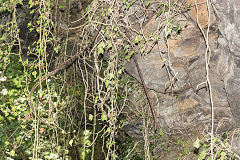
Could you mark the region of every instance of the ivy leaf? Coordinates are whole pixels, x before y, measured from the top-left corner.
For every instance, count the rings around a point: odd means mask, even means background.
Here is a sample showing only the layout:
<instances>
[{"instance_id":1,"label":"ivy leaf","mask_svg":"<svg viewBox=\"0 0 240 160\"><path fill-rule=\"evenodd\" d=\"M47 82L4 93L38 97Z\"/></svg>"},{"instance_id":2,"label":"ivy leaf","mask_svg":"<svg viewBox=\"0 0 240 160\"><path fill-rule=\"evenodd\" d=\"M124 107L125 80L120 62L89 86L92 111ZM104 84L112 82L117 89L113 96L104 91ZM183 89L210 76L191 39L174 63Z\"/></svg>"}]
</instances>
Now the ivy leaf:
<instances>
[{"instance_id":1,"label":"ivy leaf","mask_svg":"<svg viewBox=\"0 0 240 160\"><path fill-rule=\"evenodd\" d=\"M105 43L103 41L99 43L98 48L104 48L105 47Z\"/></svg>"},{"instance_id":2,"label":"ivy leaf","mask_svg":"<svg viewBox=\"0 0 240 160\"><path fill-rule=\"evenodd\" d=\"M36 78L37 72L35 71L33 71L32 74L34 77L35 78Z\"/></svg>"},{"instance_id":3,"label":"ivy leaf","mask_svg":"<svg viewBox=\"0 0 240 160\"><path fill-rule=\"evenodd\" d=\"M111 42L109 43L107 48L109 49L112 48L112 43Z\"/></svg>"},{"instance_id":4,"label":"ivy leaf","mask_svg":"<svg viewBox=\"0 0 240 160\"><path fill-rule=\"evenodd\" d=\"M65 130L62 130L61 132L62 134L66 134Z\"/></svg>"},{"instance_id":5,"label":"ivy leaf","mask_svg":"<svg viewBox=\"0 0 240 160\"><path fill-rule=\"evenodd\" d=\"M102 48L98 48L98 55L103 54L104 53L104 49Z\"/></svg>"},{"instance_id":6,"label":"ivy leaf","mask_svg":"<svg viewBox=\"0 0 240 160\"><path fill-rule=\"evenodd\" d=\"M89 114L89 120L92 121L93 119L93 115L91 114Z\"/></svg>"},{"instance_id":7,"label":"ivy leaf","mask_svg":"<svg viewBox=\"0 0 240 160\"><path fill-rule=\"evenodd\" d=\"M213 141L213 146L215 144L218 139L216 138L214 138Z\"/></svg>"},{"instance_id":8,"label":"ivy leaf","mask_svg":"<svg viewBox=\"0 0 240 160\"><path fill-rule=\"evenodd\" d=\"M110 133L111 131L110 127L108 127L106 131L106 132Z\"/></svg>"},{"instance_id":9,"label":"ivy leaf","mask_svg":"<svg viewBox=\"0 0 240 160\"><path fill-rule=\"evenodd\" d=\"M193 145L197 150L200 146L200 142L199 138L197 138Z\"/></svg>"},{"instance_id":10,"label":"ivy leaf","mask_svg":"<svg viewBox=\"0 0 240 160\"><path fill-rule=\"evenodd\" d=\"M107 117L106 113L103 113L101 116L101 120L104 121L106 120L107 122Z\"/></svg>"},{"instance_id":11,"label":"ivy leaf","mask_svg":"<svg viewBox=\"0 0 240 160\"><path fill-rule=\"evenodd\" d=\"M11 156L14 156L15 152L15 150L12 150L10 153Z\"/></svg>"},{"instance_id":12,"label":"ivy leaf","mask_svg":"<svg viewBox=\"0 0 240 160\"><path fill-rule=\"evenodd\" d=\"M109 80L111 80L116 76L112 73L110 73L109 76Z\"/></svg>"},{"instance_id":13,"label":"ivy leaf","mask_svg":"<svg viewBox=\"0 0 240 160\"><path fill-rule=\"evenodd\" d=\"M164 132L161 130L159 133L160 136L164 136Z\"/></svg>"},{"instance_id":14,"label":"ivy leaf","mask_svg":"<svg viewBox=\"0 0 240 160\"><path fill-rule=\"evenodd\" d=\"M59 8L64 9L65 7L63 4L59 4Z\"/></svg>"},{"instance_id":15,"label":"ivy leaf","mask_svg":"<svg viewBox=\"0 0 240 160\"><path fill-rule=\"evenodd\" d=\"M113 10L111 7L109 10L110 15L111 13L112 15Z\"/></svg>"},{"instance_id":16,"label":"ivy leaf","mask_svg":"<svg viewBox=\"0 0 240 160\"><path fill-rule=\"evenodd\" d=\"M7 141L5 141L5 146L8 146L10 143Z\"/></svg>"},{"instance_id":17,"label":"ivy leaf","mask_svg":"<svg viewBox=\"0 0 240 160\"><path fill-rule=\"evenodd\" d=\"M163 58L162 61L164 63L168 60L165 58Z\"/></svg>"},{"instance_id":18,"label":"ivy leaf","mask_svg":"<svg viewBox=\"0 0 240 160\"><path fill-rule=\"evenodd\" d=\"M131 1L130 1L127 6L127 10L128 9L132 6L135 1L135 0Z\"/></svg>"},{"instance_id":19,"label":"ivy leaf","mask_svg":"<svg viewBox=\"0 0 240 160\"><path fill-rule=\"evenodd\" d=\"M54 48L54 51L58 54L59 51L61 47L59 43L57 46L57 47Z\"/></svg>"},{"instance_id":20,"label":"ivy leaf","mask_svg":"<svg viewBox=\"0 0 240 160\"><path fill-rule=\"evenodd\" d=\"M163 12L161 9L157 14L157 17L161 16Z\"/></svg>"},{"instance_id":21,"label":"ivy leaf","mask_svg":"<svg viewBox=\"0 0 240 160\"><path fill-rule=\"evenodd\" d=\"M129 55L124 58L129 61L132 56L134 53L134 51L131 51Z\"/></svg>"},{"instance_id":22,"label":"ivy leaf","mask_svg":"<svg viewBox=\"0 0 240 160\"><path fill-rule=\"evenodd\" d=\"M69 142L69 144L72 148L73 140L72 138Z\"/></svg>"},{"instance_id":23,"label":"ivy leaf","mask_svg":"<svg viewBox=\"0 0 240 160\"><path fill-rule=\"evenodd\" d=\"M106 30L104 29L102 29L101 32L103 34L105 34Z\"/></svg>"},{"instance_id":24,"label":"ivy leaf","mask_svg":"<svg viewBox=\"0 0 240 160\"><path fill-rule=\"evenodd\" d=\"M102 41L103 42L99 43L98 48L98 55L103 54L105 45L106 44Z\"/></svg>"},{"instance_id":25,"label":"ivy leaf","mask_svg":"<svg viewBox=\"0 0 240 160\"><path fill-rule=\"evenodd\" d=\"M105 80L105 85L107 89L110 83L110 80Z\"/></svg>"},{"instance_id":26,"label":"ivy leaf","mask_svg":"<svg viewBox=\"0 0 240 160\"><path fill-rule=\"evenodd\" d=\"M141 39L138 35L135 39L135 44L138 44L140 41Z\"/></svg>"},{"instance_id":27,"label":"ivy leaf","mask_svg":"<svg viewBox=\"0 0 240 160\"><path fill-rule=\"evenodd\" d=\"M145 7L148 7L150 4L150 0L148 0L145 5Z\"/></svg>"},{"instance_id":28,"label":"ivy leaf","mask_svg":"<svg viewBox=\"0 0 240 160\"><path fill-rule=\"evenodd\" d=\"M32 8L33 4L32 0L29 0L28 4L30 5L29 8ZM31 14L31 13L30 12L30 14Z\"/></svg>"},{"instance_id":29,"label":"ivy leaf","mask_svg":"<svg viewBox=\"0 0 240 160\"><path fill-rule=\"evenodd\" d=\"M28 28L33 25L32 24L30 21L27 25Z\"/></svg>"},{"instance_id":30,"label":"ivy leaf","mask_svg":"<svg viewBox=\"0 0 240 160\"><path fill-rule=\"evenodd\" d=\"M34 10L33 10L29 13L32 14L36 11Z\"/></svg>"},{"instance_id":31,"label":"ivy leaf","mask_svg":"<svg viewBox=\"0 0 240 160\"><path fill-rule=\"evenodd\" d=\"M198 160L202 160L205 159L206 155L206 150L204 149L200 154L199 158L198 159Z\"/></svg>"},{"instance_id":32,"label":"ivy leaf","mask_svg":"<svg viewBox=\"0 0 240 160\"><path fill-rule=\"evenodd\" d=\"M122 74L125 69L125 67L122 67L118 72L118 74Z\"/></svg>"},{"instance_id":33,"label":"ivy leaf","mask_svg":"<svg viewBox=\"0 0 240 160\"><path fill-rule=\"evenodd\" d=\"M220 160L224 160L224 158L226 155L226 153L225 152L221 152L221 155Z\"/></svg>"}]
</instances>

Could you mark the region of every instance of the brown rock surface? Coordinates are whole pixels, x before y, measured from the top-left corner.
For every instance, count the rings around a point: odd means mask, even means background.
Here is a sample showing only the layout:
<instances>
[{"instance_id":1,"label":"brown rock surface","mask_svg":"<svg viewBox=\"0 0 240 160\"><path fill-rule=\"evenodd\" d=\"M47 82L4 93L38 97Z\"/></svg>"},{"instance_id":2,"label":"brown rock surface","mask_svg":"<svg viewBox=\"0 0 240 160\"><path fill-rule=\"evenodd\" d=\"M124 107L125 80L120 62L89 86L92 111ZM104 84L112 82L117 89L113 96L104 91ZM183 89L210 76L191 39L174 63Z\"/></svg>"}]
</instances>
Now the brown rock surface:
<instances>
[{"instance_id":1,"label":"brown rock surface","mask_svg":"<svg viewBox=\"0 0 240 160\"><path fill-rule=\"evenodd\" d=\"M157 102L153 99L154 104L160 106L157 110L158 117L160 117L161 124L169 125L174 123L184 114L192 110L193 117L197 117L201 114L201 118L204 122L211 117L209 93L204 82L206 81L205 56L206 48L204 39L199 29L195 23L182 15L179 15L176 19L181 21L182 29L179 35L173 35L168 38L171 69L168 68L168 64L162 60L165 58L169 60L166 52L168 51L166 40L164 38L163 33L159 33L162 37L159 38L158 44L151 49L150 53L144 56L137 55L136 57L142 73L147 88L154 90L159 95L159 99L164 99L164 102ZM210 70L210 77L212 84L213 98L216 109L216 116L218 120L221 117L231 117L230 112L218 112L219 108L224 108L229 111L229 107L223 81L222 82L222 77L217 71L216 67L220 67L218 63L221 58L217 53L212 52ZM157 36L160 23L159 19L154 16L143 26L143 32L146 36L152 33ZM210 47L213 51L216 47L216 43L218 36L215 26L211 26L209 36ZM140 82L140 80L138 73L133 60L126 64L126 71ZM201 4L199 11L200 13L199 20L206 28L207 21L206 16L207 18L206 4ZM169 88L170 81L167 69L169 69L171 74L175 73L178 80L174 82L175 88ZM190 15L192 19L196 18L196 10L191 10ZM171 94L167 97L166 93L171 93L173 91L175 96L179 96L179 99L172 98ZM213 15L213 23L216 21ZM197 112L195 111L197 106L199 107ZM187 1L187 3L195 1ZM150 44L146 44L146 46L150 46Z\"/></svg>"}]
</instances>

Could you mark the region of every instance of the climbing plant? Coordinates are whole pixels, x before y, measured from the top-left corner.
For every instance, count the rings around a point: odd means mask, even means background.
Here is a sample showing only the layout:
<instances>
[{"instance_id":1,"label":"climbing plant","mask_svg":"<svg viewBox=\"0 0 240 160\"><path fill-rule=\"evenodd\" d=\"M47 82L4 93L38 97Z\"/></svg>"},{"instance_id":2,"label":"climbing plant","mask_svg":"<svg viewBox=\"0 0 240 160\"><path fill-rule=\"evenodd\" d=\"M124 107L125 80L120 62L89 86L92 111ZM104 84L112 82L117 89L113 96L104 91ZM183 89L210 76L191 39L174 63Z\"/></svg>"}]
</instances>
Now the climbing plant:
<instances>
[{"instance_id":1,"label":"climbing plant","mask_svg":"<svg viewBox=\"0 0 240 160\"><path fill-rule=\"evenodd\" d=\"M68 1L64 0L0 0L0 107L0 159L129 159L154 159L154 150L158 143L162 143L162 147L166 153L168 149L167 142L168 138L163 130L157 130L157 124L154 111L149 100L148 92L145 87L144 80L140 84L125 73L125 64L133 59L136 54L147 55L162 37L167 44L167 54L161 52L160 56L167 69L169 79L166 83L166 88L174 90L174 84L177 80L177 76L171 64L170 57L169 38L176 36L181 32L182 26L174 17L178 14L188 11L190 7L185 7L177 3L165 2L159 2L128 0L117 1L97 0ZM127 136L122 129L128 116L136 117L141 123L141 140L136 140L132 137ZM153 16L160 21L158 30L152 32L148 35L144 33L142 28L147 20L147 11L153 12ZM135 29L125 20L134 15L140 21L139 30ZM194 147L201 152L201 158L203 153L209 153L209 146L196 141ZM185 148L180 153L184 156L190 152L186 143L180 139L176 145ZM138 107L130 98L130 94L134 95L132 99L140 102ZM224 151L214 155L224 157ZM133 10L136 5L140 6L140 11ZM223 146L220 141L214 140L218 146ZM157 5L156 9L152 10L151 5ZM138 74L142 74L138 66ZM232 157L228 151L228 157ZM142 16L137 17L138 13Z\"/></svg>"}]
</instances>

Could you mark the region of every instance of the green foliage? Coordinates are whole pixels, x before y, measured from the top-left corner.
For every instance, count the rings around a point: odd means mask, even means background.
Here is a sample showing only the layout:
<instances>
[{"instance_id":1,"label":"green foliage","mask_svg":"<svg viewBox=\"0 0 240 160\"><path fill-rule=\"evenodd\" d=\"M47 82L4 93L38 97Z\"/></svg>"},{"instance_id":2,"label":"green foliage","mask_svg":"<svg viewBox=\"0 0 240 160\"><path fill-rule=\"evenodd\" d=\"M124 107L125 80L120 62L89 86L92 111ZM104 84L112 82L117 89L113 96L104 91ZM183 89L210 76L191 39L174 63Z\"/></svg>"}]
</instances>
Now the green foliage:
<instances>
[{"instance_id":1,"label":"green foliage","mask_svg":"<svg viewBox=\"0 0 240 160\"><path fill-rule=\"evenodd\" d=\"M135 39L135 44L138 44L140 41L141 39L138 35Z\"/></svg>"},{"instance_id":2,"label":"green foliage","mask_svg":"<svg viewBox=\"0 0 240 160\"><path fill-rule=\"evenodd\" d=\"M136 0L132 0L128 1L126 0L121 1L123 2L123 10L127 10L134 4Z\"/></svg>"},{"instance_id":3,"label":"green foliage","mask_svg":"<svg viewBox=\"0 0 240 160\"><path fill-rule=\"evenodd\" d=\"M1 133L6 133L1 135L0 136L0 144L7 144L4 146L1 145L1 156L11 156L18 157L19 152L14 151L12 147L18 145L23 144L20 150L22 152L31 146L30 139L25 137L27 135L31 135L31 133L27 133L28 128L29 130L28 123L25 118L29 112L27 102L27 97L25 93L26 84L24 76L24 70L22 65L19 61L18 55L9 55L9 62L5 69L0 67L2 73L6 76L6 80L2 79L0 87L1 92L0 107L0 112L2 113L0 116ZM15 134L11 135L17 139L8 138L10 132ZM8 154L7 150L11 150L12 151ZM25 140L22 142L24 136ZM4 125L7 123L9 125Z\"/></svg>"},{"instance_id":4,"label":"green foliage","mask_svg":"<svg viewBox=\"0 0 240 160\"><path fill-rule=\"evenodd\" d=\"M150 4L150 0L147 0L146 4L145 2L145 7L148 7Z\"/></svg>"},{"instance_id":5,"label":"green foliage","mask_svg":"<svg viewBox=\"0 0 240 160\"><path fill-rule=\"evenodd\" d=\"M223 141L219 138L215 137L213 140L214 151L213 156L214 156L213 159L223 160L224 159L235 159L234 153L230 150L230 146L226 140L223 140ZM198 151L199 156L198 159L198 160L209 159L211 158L211 152L210 139L208 134L207 136L200 140L197 138L193 145L196 151Z\"/></svg>"},{"instance_id":6,"label":"green foliage","mask_svg":"<svg viewBox=\"0 0 240 160\"><path fill-rule=\"evenodd\" d=\"M99 43L98 48L98 55L103 54L105 46L105 43L103 41Z\"/></svg>"}]
</instances>

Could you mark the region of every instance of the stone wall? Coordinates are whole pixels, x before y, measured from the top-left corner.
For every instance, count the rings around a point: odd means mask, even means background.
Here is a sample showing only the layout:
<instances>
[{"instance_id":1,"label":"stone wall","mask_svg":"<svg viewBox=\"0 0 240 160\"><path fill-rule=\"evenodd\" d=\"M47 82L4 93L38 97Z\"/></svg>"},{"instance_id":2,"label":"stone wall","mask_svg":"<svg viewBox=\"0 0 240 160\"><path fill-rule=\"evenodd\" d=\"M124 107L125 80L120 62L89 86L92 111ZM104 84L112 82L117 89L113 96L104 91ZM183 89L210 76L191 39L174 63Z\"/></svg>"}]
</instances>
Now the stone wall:
<instances>
[{"instance_id":1,"label":"stone wall","mask_svg":"<svg viewBox=\"0 0 240 160\"><path fill-rule=\"evenodd\" d=\"M212 1L215 14L217 18L217 22L220 34L220 36L218 39L219 48L218 53L221 57L218 65L218 70L224 80L224 84L228 97L228 101L231 107L232 112L237 126L240 124L240 97L239 99L240 91L240 40L239 42L240 36L240 0L214 0Z\"/></svg>"},{"instance_id":2,"label":"stone wall","mask_svg":"<svg viewBox=\"0 0 240 160\"><path fill-rule=\"evenodd\" d=\"M159 119L160 126L183 126L184 128L194 126L200 124L205 124L205 126L210 126L211 110L208 87L202 83L206 81L205 55L206 47L204 39L196 22L196 8L192 7L190 11L178 15L173 18L181 24L182 29L179 35L172 36L168 39L169 47L169 56L166 40L161 36L155 46L150 43L145 46L153 46L147 54L141 56L140 54L136 55L146 86L151 90L153 103ZM220 133L228 130L236 124L240 124L240 109L237 108L240 103L240 98L238 98L240 91L240 73L239 39L240 11L240 1L223 1L213 1L211 9L211 16L209 38L209 43L211 50L211 55L209 68L211 85L213 94L213 98L215 117L215 131ZM125 23L132 24L135 30L143 32L146 36L152 33L157 34L159 27L161 20L152 13L149 13L147 21L140 28L141 24L138 20L133 18L128 22L129 18L125 18ZM199 2L198 8L199 16L199 23L205 33L208 23L206 3ZM140 82L140 80L133 58L126 66L126 71ZM172 75L176 75L174 82L174 88L169 88L170 81L169 76L169 70ZM186 5L191 4L194 6L194 0L181 1ZM166 65L165 57L170 62L171 66ZM133 32L132 39L136 36ZM130 7L128 13L132 12ZM164 34L158 33L160 35Z\"/></svg>"}]
</instances>

